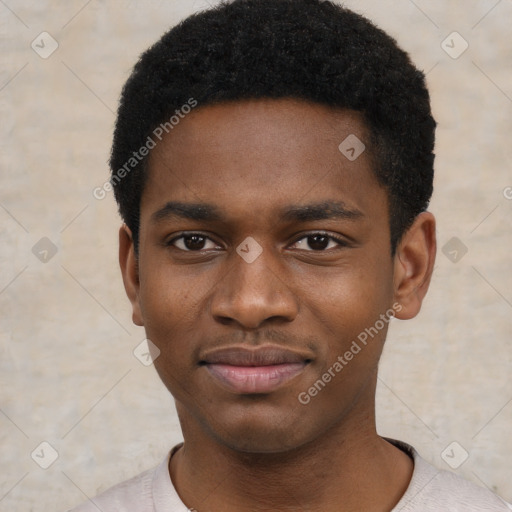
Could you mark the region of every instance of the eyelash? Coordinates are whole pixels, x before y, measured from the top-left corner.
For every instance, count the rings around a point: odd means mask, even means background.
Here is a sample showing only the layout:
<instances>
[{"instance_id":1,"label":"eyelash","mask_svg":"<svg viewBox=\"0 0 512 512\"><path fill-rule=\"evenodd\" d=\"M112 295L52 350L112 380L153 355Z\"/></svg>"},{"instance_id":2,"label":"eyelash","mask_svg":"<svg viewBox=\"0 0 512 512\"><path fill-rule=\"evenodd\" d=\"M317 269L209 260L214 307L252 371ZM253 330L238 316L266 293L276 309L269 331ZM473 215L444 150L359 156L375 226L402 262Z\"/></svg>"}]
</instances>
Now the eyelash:
<instances>
[{"instance_id":1,"label":"eyelash","mask_svg":"<svg viewBox=\"0 0 512 512\"><path fill-rule=\"evenodd\" d=\"M309 237L317 235L325 236L329 242L334 241L339 245L337 247L328 249L320 250L308 250L305 252L309 252L318 253L327 252L349 246L349 244L347 240L337 236L329 234L325 232L320 231L318 232L312 232L308 234L302 236L294 241L293 244L297 243L301 240L306 239Z\"/></svg>"},{"instance_id":2,"label":"eyelash","mask_svg":"<svg viewBox=\"0 0 512 512\"><path fill-rule=\"evenodd\" d=\"M200 232L182 232L164 244L169 247L173 247L183 252L196 253L200 253L204 251L204 249L195 251L193 250L186 250L178 248L174 245L175 242L188 236L197 235L213 242L213 243L217 243L206 235ZM349 244L345 239L320 231L316 231L301 236L293 241L292 245L296 244L301 240L317 235L326 236L329 241L333 241L339 244L337 248L350 246ZM329 252L333 250L333 248L329 249L321 250L307 250L306 252L322 253Z\"/></svg>"}]
</instances>

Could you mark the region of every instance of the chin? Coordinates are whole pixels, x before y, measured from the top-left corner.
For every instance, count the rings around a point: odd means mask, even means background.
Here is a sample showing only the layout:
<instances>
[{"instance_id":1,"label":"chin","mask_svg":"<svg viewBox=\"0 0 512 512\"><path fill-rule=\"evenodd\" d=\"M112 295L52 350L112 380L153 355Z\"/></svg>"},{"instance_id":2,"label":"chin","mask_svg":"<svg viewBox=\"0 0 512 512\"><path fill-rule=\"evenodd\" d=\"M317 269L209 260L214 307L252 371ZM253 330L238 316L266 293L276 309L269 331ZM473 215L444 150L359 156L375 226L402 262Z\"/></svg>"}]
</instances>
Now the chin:
<instances>
[{"instance_id":1,"label":"chin","mask_svg":"<svg viewBox=\"0 0 512 512\"><path fill-rule=\"evenodd\" d=\"M293 415L282 414L269 416L261 413L247 414L242 416L217 418L215 422L210 422L207 427L208 433L220 443L235 451L249 453L258 453L265 454L290 452L316 439L319 434L318 425L306 424L307 417L300 418Z\"/></svg>"},{"instance_id":2,"label":"chin","mask_svg":"<svg viewBox=\"0 0 512 512\"><path fill-rule=\"evenodd\" d=\"M256 433L252 432L248 435L244 432L237 433L229 436L223 433L222 437L218 436L218 440L233 451L250 454L280 454L293 451L306 443L294 438L292 440L287 432L285 436L278 435L274 432L265 431L267 432Z\"/></svg>"}]
</instances>

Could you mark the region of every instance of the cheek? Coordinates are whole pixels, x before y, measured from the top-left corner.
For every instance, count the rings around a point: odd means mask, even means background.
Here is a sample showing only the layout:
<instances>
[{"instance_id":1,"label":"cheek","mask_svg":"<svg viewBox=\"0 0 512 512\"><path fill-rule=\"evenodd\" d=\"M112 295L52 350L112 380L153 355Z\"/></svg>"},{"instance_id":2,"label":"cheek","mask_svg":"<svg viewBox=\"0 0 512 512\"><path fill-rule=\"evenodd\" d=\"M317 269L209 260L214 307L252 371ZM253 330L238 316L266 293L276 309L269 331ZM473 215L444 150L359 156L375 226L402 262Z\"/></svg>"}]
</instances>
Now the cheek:
<instances>
[{"instance_id":1,"label":"cheek","mask_svg":"<svg viewBox=\"0 0 512 512\"><path fill-rule=\"evenodd\" d=\"M184 352L178 348L183 337L181 334L182 326L187 315L187 301L184 297L187 293L179 282L166 276L165 272L150 271L141 277L140 302L146 335L161 350L160 362L164 359L173 361L174 357L170 358L168 354L171 352L178 356ZM153 267L162 269L160 265Z\"/></svg>"},{"instance_id":2,"label":"cheek","mask_svg":"<svg viewBox=\"0 0 512 512\"><path fill-rule=\"evenodd\" d=\"M146 328L152 329L167 330L178 324L185 323L193 313L201 299L202 289L208 285L204 276L187 275L185 266L172 266L161 251L154 251L146 257L152 264L146 264L140 274L140 302Z\"/></svg>"},{"instance_id":3,"label":"cheek","mask_svg":"<svg viewBox=\"0 0 512 512\"><path fill-rule=\"evenodd\" d=\"M363 329L377 320L380 314L386 311L392 298L392 277L389 270L383 266L371 265L362 262L337 269L321 280L316 279L314 287L312 281L308 287L309 291L304 297L317 318L327 326L331 326L337 332L348 330L353 334L352 329Z\"/></svg>"},{"instance_id":4,"label":"cheek","mask_svg":"<svg viewBox=\"0 0 512 512\"><path fill-rule=\"evenodd\" d=\"M205 306L204 302L205 291L211 287L210 280L205 276L188 276L183 272L172 269L170 265L164 261L154 262L141 276L140 301L146 336L160 349L160 356L154 361L155 367L162 379L173 394L179 394L181 389L187 388L190 375L195 369L195 363L201 341L198 331Z\"/></svg>"},{"instance_id":5,"label":"cheek","mask_svg":"<svg viewBox=\"0 0 512 512\"><path fill-rule=\"evenodd\" d=\"M375 274L363 273L354 270L346 273L335 282L331 282L310 298L311 309L320 337L324 338L325 349L314 364L310 380L302 391L311 399L312 411L322 411L323 415L326 409L331 410L333 421L348 408L361 393L368 391L367 385L374 377L382 351L389 323L389 316L386 321L381 320L381 315L389 311L389 288L387 283L377 280ZM334 409L331 404L338 404Z\"/></svg>"},{"instance_id":6,"label":"cheek","mask_svg":"<svg viewBox=\"0 0 512 512\"><path fill-rule=\"evenodd\" d=\"M144 296L144 309L143 313L146 335L160 350L159 356L154 359L154 366L160 378L170 393L178 400L186 400L191 393L190 387L191 377L195 369L194 363L191 330L190 326L191 322L187 319L187 307L181 299L179 291L175 288L171 291L164 281L160 280L157 286L164 289L164 293L154 285L150 288L151 292Z\"/></svg>"},{"instance_id":7,"label":"cheek","mask_svg":"<svg viewBox=\"0 0 512 512\"><path fill-rule=\"evenodd\" d=\"M312 293L307 294L307 306L312 316L313 324L317 327L319 336L327 341L326 349L318 363L317 376L329 371L336 376L332 387L333 393L338 384L343 386L356 384L375 368L380 357L390 318L383 322L380 316L389 311L392 294L392 280L386 262L379 266L361 260L358 264L348 265L322 281L322 285L313 289ZM340 363L333 368L336 362Z\"/></svg>"}]
</instances>

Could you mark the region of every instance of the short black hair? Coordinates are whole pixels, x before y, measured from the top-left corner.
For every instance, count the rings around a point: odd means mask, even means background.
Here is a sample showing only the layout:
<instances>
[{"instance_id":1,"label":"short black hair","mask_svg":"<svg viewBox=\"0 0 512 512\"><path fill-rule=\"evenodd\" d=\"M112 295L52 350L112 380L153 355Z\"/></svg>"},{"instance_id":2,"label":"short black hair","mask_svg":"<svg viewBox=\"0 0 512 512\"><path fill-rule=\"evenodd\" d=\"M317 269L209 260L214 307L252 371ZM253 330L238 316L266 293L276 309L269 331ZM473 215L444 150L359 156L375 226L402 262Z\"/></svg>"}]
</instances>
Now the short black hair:
<instances>
[{"instance_id":1,"label":"short black hair","mask_svg":"<svg viewBox=\"0 0 512 512\"><path fill-rule=\"evenodd\" d=\"M235 0L222 2L213 8L192 15L164 34L157 42L141 55L122 91L114 134L110 162L111 180L121 216L132 232L136 252L138 250L140 206L147 170L147 151L137 152L144 147L150 148L160 125L168 132L193 105L203 106L223 102L262 98L296 98L329 106L357 111L362 115L371 140L364 141L372 158L375 175L388 194L392 255L402 236L418 215L428 207L433 188L434 144L436 123L431 114L430 101L424 74L413 65L407 53L400 49L395 40L363 16L328 0Z\"/></svg>"}]
</instances>

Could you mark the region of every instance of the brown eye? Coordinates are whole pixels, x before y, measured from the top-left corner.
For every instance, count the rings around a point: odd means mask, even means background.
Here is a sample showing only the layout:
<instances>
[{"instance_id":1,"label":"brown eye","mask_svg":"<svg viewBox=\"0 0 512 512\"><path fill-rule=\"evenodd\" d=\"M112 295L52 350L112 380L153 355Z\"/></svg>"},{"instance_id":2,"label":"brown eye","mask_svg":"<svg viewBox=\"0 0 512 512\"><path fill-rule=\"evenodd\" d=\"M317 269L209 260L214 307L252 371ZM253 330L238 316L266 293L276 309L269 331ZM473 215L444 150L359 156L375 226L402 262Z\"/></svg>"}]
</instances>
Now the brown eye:
<instances>
[{"instance_id":1,"label":"brown eye","mask_svg":"<svg viewBox=\"0 0 512 512\"><path fill-rule=\"evenodd\" d=\"M167 245L173 246L181 250L189 252L199 251L207 249L219 248L217 244L216 244L206 236L199 233L191 233L189 234L184 234L171 240ZM208 247L208 242L212 246Z\"/></svg>"},{"instance_id":2,"label":"brown eye","mask_svg":"<svg viewBox=\"0 0 512 512\"><path fill-rule=\"evenodd\" d=\"M321 252L338 247L348 245L343 240L333 236L328 235L324 233L314 233L305 236L295 242L297 248L311 252L316 251Z\"/></svg>"},{"instance_id":3,"label":"brown eye","mask_svg":"<svg viewBox=\"0 0 512 512\"><path fill-rule=\"evenodd\" d=\"M185 247L190 250L201 250L203 249L205 244L206 238L200 235L188 235L183 237Z\"/></svg>"},{"instance_id":4,"label":"brown eye","mask_svg":"<svg viewBox=\"0 0 512 512\"><path fill-rule=\"evenodd\" d=\"M312 235L307 237L308 243L308 247L309 247L314 250L324 250L328 247L330 239L327 236L323 235Z\"/></svg>"}]
</instances>

